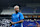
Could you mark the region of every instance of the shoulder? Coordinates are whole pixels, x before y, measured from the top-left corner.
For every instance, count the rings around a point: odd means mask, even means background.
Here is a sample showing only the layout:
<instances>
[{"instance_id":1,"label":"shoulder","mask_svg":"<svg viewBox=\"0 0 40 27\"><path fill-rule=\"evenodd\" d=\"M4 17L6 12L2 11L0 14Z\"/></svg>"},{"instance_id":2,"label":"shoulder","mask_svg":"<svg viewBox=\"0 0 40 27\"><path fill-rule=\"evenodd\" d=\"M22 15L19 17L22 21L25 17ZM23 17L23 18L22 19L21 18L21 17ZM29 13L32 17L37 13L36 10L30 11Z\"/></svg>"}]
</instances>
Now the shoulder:
<instances>
[{"instance_id":1,"label":"shoulder","mask_svg":"<svg viewBox=\"0 0 40 27\"><path fill-rule=\"evenodd\" d=\"M15 15L15 13L11 14L14 15Z\"/></svg>"},{"instance_id":2,"label":"shoulder","mask_svg":"<svg viewBox=\"0 0 40 27\"><path fill-rule=\"evenodd\" d=\"M20 15L23 13L19 12Z\"/></svg>"}]
</instances>

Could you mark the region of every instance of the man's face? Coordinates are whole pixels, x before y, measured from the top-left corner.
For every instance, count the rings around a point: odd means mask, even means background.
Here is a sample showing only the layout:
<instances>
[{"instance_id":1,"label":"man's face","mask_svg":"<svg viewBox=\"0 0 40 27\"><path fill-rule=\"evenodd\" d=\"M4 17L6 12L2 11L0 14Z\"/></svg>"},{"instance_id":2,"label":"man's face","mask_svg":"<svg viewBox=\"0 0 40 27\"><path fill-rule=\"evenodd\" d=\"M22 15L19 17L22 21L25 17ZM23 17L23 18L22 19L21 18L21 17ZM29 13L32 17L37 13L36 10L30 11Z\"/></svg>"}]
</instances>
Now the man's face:
<instances>
[{"instance_id":1,"label":"man's face","mask_svg":"<svg viewBox=\"0 0 40 27\"><path fill-rule=\"evenodd\" d=\"M15 11L19 12L19 8L17 7L16 6Z\"/></svg>"}]
</instances>

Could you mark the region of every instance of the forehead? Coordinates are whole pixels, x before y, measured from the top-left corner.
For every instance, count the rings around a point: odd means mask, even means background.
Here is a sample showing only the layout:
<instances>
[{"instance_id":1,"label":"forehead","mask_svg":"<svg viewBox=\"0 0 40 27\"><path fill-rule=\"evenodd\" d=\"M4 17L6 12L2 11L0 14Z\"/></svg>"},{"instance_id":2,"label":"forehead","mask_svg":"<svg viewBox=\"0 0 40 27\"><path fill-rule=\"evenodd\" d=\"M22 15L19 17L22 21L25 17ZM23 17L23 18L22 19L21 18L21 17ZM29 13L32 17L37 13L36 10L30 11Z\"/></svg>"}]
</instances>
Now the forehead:
<instances>
[{"instance_id":1,"label":"forehead","mask_svg":"<svg viewBox=\"0 0 40 27\"><path fill-rule=\"evenodd\" d=\"M18 8L20 7L15 7Z\"/></svg>"},{"instance_id":2,"label":"forehead","mask_svg":"<svg viewBox=\"0 0 40 27\"><path fill-rule=\"evenodd\" d=\"M17 6L15 6L15 8L20 8Z\"/></svg>"}]
</instances>

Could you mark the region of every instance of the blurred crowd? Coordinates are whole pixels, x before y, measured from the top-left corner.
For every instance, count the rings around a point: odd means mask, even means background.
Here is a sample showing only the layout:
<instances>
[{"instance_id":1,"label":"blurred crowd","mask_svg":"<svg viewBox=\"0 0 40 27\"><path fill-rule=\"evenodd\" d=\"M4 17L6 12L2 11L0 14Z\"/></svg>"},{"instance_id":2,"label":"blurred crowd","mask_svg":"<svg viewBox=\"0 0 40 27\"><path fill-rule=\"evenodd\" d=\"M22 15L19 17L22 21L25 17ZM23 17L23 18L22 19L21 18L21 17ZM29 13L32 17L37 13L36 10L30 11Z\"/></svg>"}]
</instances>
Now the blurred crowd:
<instances>
[{"instance_id":1,"label":"blurred crowd","mask_svg":"<svg viewBox=\"0 0 40 27\"><path fill-rule=\"evenodd\" d=\"M7 19L3 19L1 20L0 21L0 27L10 27L10 21L12 20Z\"/></svg>"}]
</instances>

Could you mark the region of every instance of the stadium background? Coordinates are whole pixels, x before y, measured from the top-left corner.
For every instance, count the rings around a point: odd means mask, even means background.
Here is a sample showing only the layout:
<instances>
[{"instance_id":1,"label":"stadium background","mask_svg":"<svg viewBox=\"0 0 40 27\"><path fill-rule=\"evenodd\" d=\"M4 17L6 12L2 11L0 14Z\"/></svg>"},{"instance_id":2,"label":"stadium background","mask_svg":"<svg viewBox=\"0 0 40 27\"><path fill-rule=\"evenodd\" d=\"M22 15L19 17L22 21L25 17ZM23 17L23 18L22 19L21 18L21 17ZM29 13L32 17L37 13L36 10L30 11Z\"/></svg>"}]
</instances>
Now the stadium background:
<instances>
[{"instance_id":1,"label":"stadium background","mask_svg":"<svg viewBox=\"0 0 40 27\"><path fill-rule=\"evenodd\" d=\"M13 8L15 5L19 5L20 6L20 12L22 12L24 16L25 19L24 18L23 27L32 27L33 26L33 27L38 27L39 24L39 27L40 27L40 0L0 0L0 27L11 27L9 26L9 23L11 21L11 15L15 12ZM34 20L36 20L35 22ZM36 22L38 22L36 23ZM38 23L38 24L37 24Z\"/></svg>"}]
</instances>

